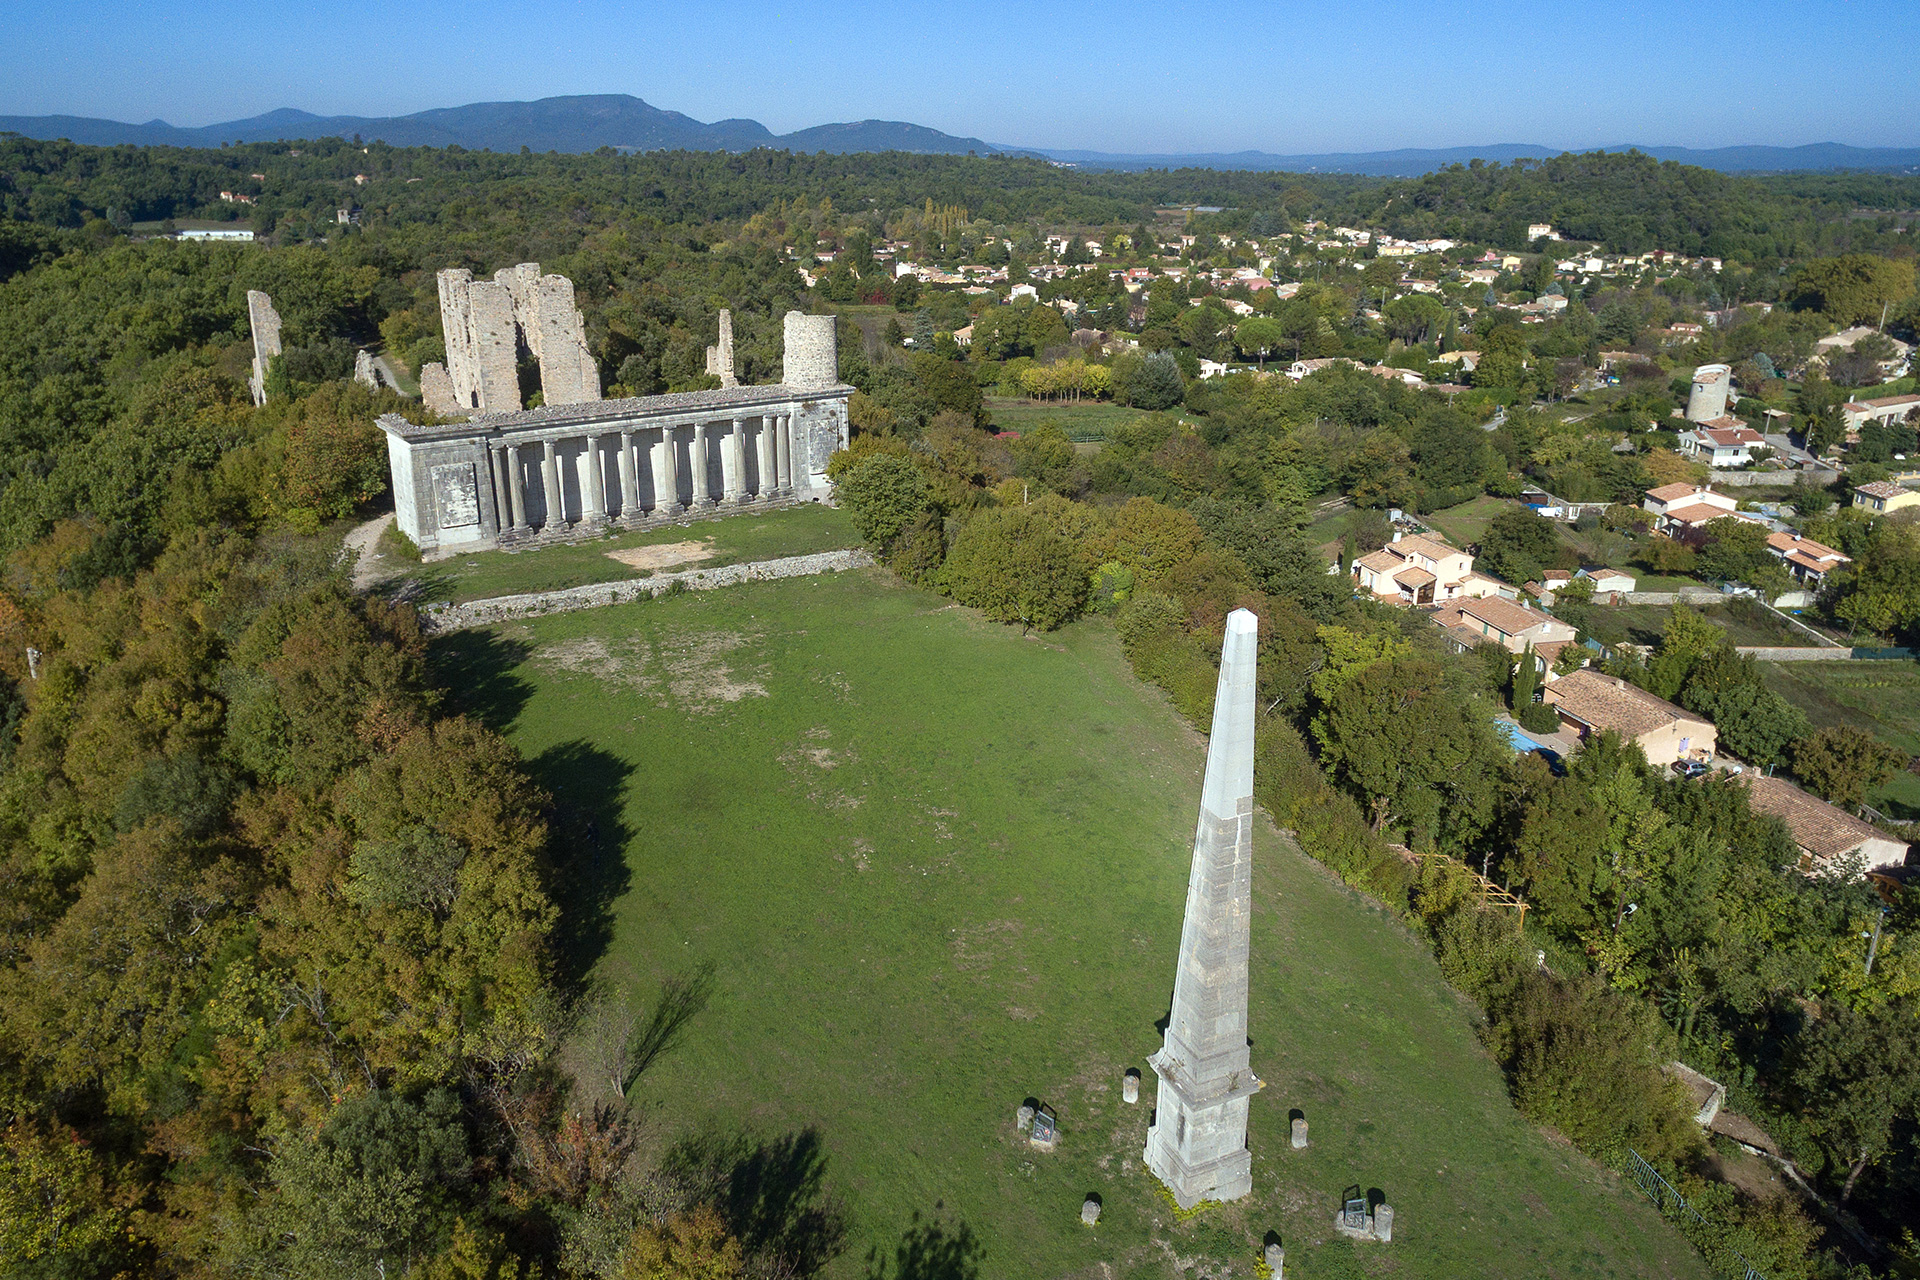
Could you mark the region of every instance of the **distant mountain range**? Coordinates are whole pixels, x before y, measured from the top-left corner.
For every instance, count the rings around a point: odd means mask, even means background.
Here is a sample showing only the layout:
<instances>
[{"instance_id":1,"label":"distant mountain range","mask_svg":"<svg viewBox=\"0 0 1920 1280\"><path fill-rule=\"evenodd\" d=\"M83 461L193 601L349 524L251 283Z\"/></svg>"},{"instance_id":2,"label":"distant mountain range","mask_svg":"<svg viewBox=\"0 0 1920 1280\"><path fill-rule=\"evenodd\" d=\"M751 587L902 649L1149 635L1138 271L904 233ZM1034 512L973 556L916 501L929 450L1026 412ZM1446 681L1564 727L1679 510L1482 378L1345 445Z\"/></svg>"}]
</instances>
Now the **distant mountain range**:
<instances>
[{"instance_id":1,"label":"distant mountain range","mask_svg":"<svg viewBox=\"0 0 1920 1280\"><path fill-rule=\"evenodd\" d=\"M460 146L476 150L590 152L606 145L623 150L743 150L762 146L799 152L901 151L924 154L1009 154L1035 156L1078 167L1109 169L1200 168L1412 176L1476 158L1499 162L1556 155L1564 148L1523 144L1322 154L1276 154L1259 151L1188 154L1124 154L992 144L905 122L871 120L828 124L778 136L753 119L728 119L707 124L625 94L551 97L531 102L478 103L394 117L319 116L291 108L204 127L181 128L157 119L141 125L75 116L0 116L0 131L94 145L128 144L206 147L228 142L280 141L333 136L379 139L396 146ZM1791 148L1754 146L1699 150L1677 147L1640 147L1648 155L1727 172L1855 170L1920 172L1920 149L1864 148L1824 143ZM1589 149L1627 151L1625 145Z\"/></svg>"}]
</instances>

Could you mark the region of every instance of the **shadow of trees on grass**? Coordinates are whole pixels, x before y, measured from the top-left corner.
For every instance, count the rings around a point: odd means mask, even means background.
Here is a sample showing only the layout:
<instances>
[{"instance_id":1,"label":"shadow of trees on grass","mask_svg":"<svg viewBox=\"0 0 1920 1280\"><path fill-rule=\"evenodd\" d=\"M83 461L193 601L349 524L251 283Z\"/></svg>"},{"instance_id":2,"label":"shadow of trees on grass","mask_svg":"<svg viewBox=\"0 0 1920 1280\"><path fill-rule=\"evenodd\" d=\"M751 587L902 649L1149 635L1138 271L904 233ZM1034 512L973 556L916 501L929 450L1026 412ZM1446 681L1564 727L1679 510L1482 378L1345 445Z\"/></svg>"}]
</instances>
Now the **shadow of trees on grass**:
<instances>
[{"instance_id":1,"label":"shadow of trees on grass","mask_svg":"<svg viewBox=\"0 0 1920 1280\"><path fill-rule=\"evenodd\" d=\"M627 783L635 766L582 739L556 745L525 762L530 776L554 798L549 837L552 878L548 890L561 914L553 940L557 963L556 977L564 990L578 990L609 947L614 931L614 906L632 883L625 850L633 835L622 817Z\"/></svg>"},{"instance_id":2,"label":"shadow of trees on grass","mask_svg":"<svg viewBox=\"0 0 1920 1280\"><path fill-rule=\"evenodd\" d=\"M870 1251L867 1262L867 1280L978 1280L985 1249L965 1222L949 1224L937 1218L923 1220L917 1212L889 1259L877 1249Z\"/></svg>"},{"instance_id":3,"label":"shadow of trees on grass","mask_svg":"<svg viewBox=\"0 0 1920 1280\"><path fill-rule=\"evenodd\" d=\"M714 1204L751 1257L770 1263L774 1272L802 1276L815 1275L846 1248L847 1211L825 1188L827 1157L819 1130L810 1127L769 1140L747 1133L693 1137L672 1148L663 1162L663 1170L694 1192L694 1198Z\"/></svg>"}]
</instances>

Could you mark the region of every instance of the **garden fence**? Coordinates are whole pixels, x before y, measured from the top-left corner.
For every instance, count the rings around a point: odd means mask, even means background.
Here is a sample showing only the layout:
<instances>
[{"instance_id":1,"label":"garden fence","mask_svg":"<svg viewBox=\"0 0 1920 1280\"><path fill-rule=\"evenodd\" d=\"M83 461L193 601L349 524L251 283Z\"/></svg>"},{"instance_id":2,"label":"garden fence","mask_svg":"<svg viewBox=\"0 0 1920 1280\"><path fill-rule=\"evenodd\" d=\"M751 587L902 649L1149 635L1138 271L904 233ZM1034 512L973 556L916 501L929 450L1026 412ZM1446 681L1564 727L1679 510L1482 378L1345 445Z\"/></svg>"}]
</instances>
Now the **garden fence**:
<instances>
[{"instance_id":1,"label":"garden fence","mask_svg":"<svg viewBox=\"0 0 1920 1280\"><path fill-rule=\"evenodd\" d=\"M1662 1213L1668 1216L1682 1216L1703 1227L1711 1226L1662 1175L1633 1149L1626 1148L1629 1173ZM1740 1280L1767 1280L1767 1277L1736 1251L1731 1251L1741 1267Z\"/></svg>"}]
</instances>

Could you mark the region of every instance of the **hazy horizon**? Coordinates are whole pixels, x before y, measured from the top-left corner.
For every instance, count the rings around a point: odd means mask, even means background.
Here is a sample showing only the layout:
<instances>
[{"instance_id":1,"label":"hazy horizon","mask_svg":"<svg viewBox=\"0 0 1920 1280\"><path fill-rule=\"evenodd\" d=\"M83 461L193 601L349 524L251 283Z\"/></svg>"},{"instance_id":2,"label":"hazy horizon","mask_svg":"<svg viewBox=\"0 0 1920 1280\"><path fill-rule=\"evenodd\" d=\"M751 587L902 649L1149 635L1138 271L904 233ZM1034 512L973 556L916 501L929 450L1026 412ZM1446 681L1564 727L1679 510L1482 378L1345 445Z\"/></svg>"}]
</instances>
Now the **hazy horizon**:
<instances>
[{"instance_id":1,"label":"hazy horizon","mask_svg":"<svg viewBox=\"0 0 1920 1280\"><path fill-rule=\"evenodd\" d=\"M1299 154L1528 144L1568 151L1603 146L1920 146L1920 81L1909 65L1920 36L1920 5L1883 0L1627 3L1605 13L1569 3L1390 3L1359 11L1293 4L1254 5L1222 23L1217 9L1181 0L1155 6L1130 1L1095 12L1051 0L907 11L860 0L817 10L772 2L627 4L590 0L537 12L491 0L453 8L413 2L355 24L334 11L269 10L218 0L181 12L109 0L86 9L50 5L14 18L18 52L0 72L0 114L82 116L198 127L291 107L319 115L394 116L478 102L623 92L703 121L748 116L779 134L842 120L901 120L1002 145L1130 153L1259 151Z\"/></svg>"}]
</instances>

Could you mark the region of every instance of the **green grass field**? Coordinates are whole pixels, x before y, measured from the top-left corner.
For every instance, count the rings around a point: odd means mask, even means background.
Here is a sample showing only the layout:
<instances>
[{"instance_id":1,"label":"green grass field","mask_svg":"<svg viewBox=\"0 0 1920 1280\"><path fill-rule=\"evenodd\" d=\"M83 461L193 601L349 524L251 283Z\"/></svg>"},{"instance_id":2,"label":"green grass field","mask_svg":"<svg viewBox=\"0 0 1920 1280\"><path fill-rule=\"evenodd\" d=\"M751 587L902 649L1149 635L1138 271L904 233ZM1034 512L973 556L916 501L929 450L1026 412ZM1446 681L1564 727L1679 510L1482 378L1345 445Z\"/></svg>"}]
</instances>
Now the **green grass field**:
<instances>
[{"instance_id":1,"label":"green grass field","mask_svg":"<svg viewBox=\"0 0 1920 1280\"><path fill-rule=\"evenodd\" d=\"M434 660L465 707L508 733L557 802L572 961L650 1004L668 981L713 967L711 997L634 1088L653 1153L704 1134L708 1149L743 1153L732 1196L770 1236L805 1218L816 1188L845 1207L847 1236L828 1275L872 1275L868 1258L976 1251L977 1268L900 1270L918 1277L1159 1277L1210 1259L1202 1274L1252 1276L1263 1234L1282 1233L1290 1276L1705 1277L1704 1264L1635 1191L1519 1118L1474 1034L1469 1007L1443 984L1428 954L1382 909L1337 883L1270 828L1257 837L1251 1026L1254 1067L1269 1085L1253 1104L1254 1195L1179 1224L1139 1165L1153 1085L1135 1107L1121 1103L1122 1070L1144 1067L1169 1003L1204 746L1130 670L1105 622L1031 638L868 570L561 615L438 641ZM1383 1189L1399 1212L1394 1244L1357 1251L1330 1230L1337 1197L1347 1184ZM1040 1155L1014 1135L1014 1110L1030 1095L1058 1109L1061 1147ZM1312 1147L1288 1148L1288 1111L1310 1118ZM1077 1217L1089 1191L1104 1197L1105 1217L1089 1231Z\"/></svg>"},{"instance_id":2,"label":"green grass field","mask_svg":"<svg viewBox=\"0 0 1920 1280\"><path fill-rule=\"evenodd\" d=\"M1910 755L1920 754L1920 664L1909 661L1834 661L1760 664L1769 686L1806 713L1816 728L1845 724L1866 731ZM1920 820L1920 776L1901 772L1867 798L1869 803L1898 821Z\"/></svg>"},{"instance_id":3,"label":"green grass field","mask_svg":"<svg viewBox=\"0 0 1920 1280\"><path fill-rule=\"evenodd\" d=\"M1596 639L1608 644L1629 643L1649 645L1657 644L1670 617L1671 605L1592 605L1584 607L1567 603L1555 609ZM1735 606L1688 606L1725 631L1729 642L1737 646L1811 646L1817 643L1812 637L1756 606L1752 612Z\"/></svg>"},{"instance_id":4,"label":"green grass field","mask_svg":"<svg viewBox=\"0 0 1920 1280\"><path fill-rule=\"evenodd\" d=\"M696 558L666 568L670 570L710 567L855 547L860 544L847 512L817 503L757 514L686 520L660 529L612 535L588 542L515 552L485 551L424 564L383 585L387 591L417 590L417 602L460 602L511 594L544 591L644 576L647 572L610 557L609 552L694 542L711 542Z\"/></svg>"},{"instance_id":5,"label":"green grass field","mask_svg":"<svg viewBox=\"0 0 1920 1280\"><path fill-rule=\"evenodd\" d=\"M1179 414L1147 411L1114 404L1094 401L1068 402L1032 402L1016 399L989 397L986 402L995 430L1024 432L1048 423L1056 424L1073 439L1100 440L1117 427L1140 421L1177 420Z\"/></svg>"},{"instance_id":6,"label":"green grass field","mask_svg":"<svg viewBox=\"0 0 1920 1280\"><path fill-rule=\"evenodd\" d=\"M1517 504L1511 500L1483 494L1464 503L1420 517L1422 522L1441 531L1453 545L1463 548L1480 542L1493 518L1505 511L1514 509Z\"/></svg>"}]
</instances>

